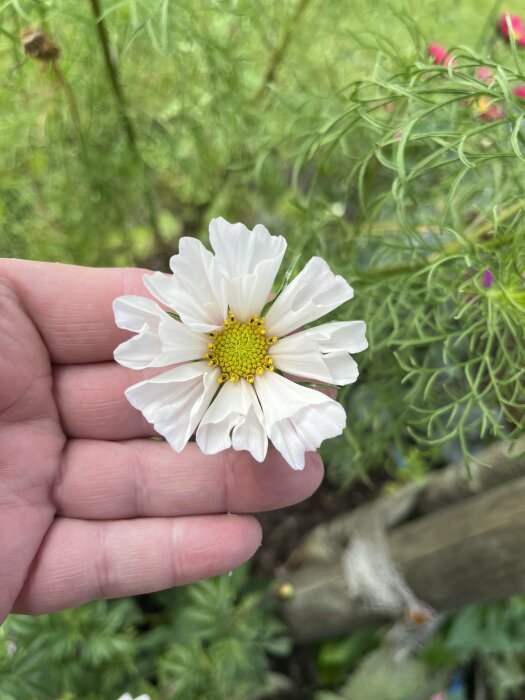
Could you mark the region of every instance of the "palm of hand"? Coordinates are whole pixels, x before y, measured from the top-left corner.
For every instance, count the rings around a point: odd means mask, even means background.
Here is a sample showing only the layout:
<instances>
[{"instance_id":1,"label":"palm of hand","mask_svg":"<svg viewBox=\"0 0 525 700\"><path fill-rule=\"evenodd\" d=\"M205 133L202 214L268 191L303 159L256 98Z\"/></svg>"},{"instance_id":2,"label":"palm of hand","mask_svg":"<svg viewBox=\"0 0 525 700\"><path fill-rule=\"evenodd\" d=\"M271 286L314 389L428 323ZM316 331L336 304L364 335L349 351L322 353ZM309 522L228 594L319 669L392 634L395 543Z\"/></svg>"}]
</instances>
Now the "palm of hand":
<instances>
[{"instance_id":1,"label":"palm of hand","mask_svg":"<svg viewBox=\"0 0 525 700\"><path fill-rule=\"evenodd\" d=\"M0 287L0 385L2 389L0 399L0 537L3 562L0 575L0 620L4 619L18 597L32 562L53 520L55 511L52 498L53 487L59 470L60 458L66 439L61 427L52 391L52 372L47 350L37 330L22 308L12 289L4 282Z\"/></svg>"},{"instance_id":2,"label":"palm of hand","mask_svg":"<svg viewBox=\"0 0 525 700\"><path fill-rule=\"evenodd\" d=\"M114 327L110 301L120 294L143 293L140 270L102 270L0 259L0 623L9 612L39 613L65 608L99 597L114 597L156 590L230 570L252 555L260 542L260 527L251 516L227 515L283 507L308 496L319 483L323 469L317 456L310 453L304 473L293 472L276 453L271 451L264 465L255 464L245 453L226 452L213 457L202 456L193 444L177 456L166 444L150 440L153 428L124 400L123 389L142 378L112 362L112 350L126 335Z\"/></svg>"}]
</instances>

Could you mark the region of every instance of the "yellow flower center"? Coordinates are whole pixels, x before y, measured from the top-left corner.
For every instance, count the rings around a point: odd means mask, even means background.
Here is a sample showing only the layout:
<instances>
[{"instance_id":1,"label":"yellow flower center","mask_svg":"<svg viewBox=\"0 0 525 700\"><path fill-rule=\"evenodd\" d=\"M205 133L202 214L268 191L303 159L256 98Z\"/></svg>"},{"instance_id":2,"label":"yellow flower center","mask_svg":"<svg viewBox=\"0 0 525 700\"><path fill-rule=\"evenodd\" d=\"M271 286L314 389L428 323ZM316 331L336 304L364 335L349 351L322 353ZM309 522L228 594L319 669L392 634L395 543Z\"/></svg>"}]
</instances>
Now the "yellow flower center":
<instances>
[{"instance_id":1,"label":"yellow flower center","mask_svg":"<svg viewBox=\"0 0 525 700\"><path fill-rule=\"evenodd\" d=\"M246 324L238 321L230 310L224 322L224 328L222 332L212 332L208 334L214 339L208 346L209 351L204 357L210 365L220 367L221 375L217 382L236 381L241 377L253 384L255 375L274 370L272 358L267 353L268 347L277 341L277 337L266 337L267 331L264 323L264 319L254 316Z\"/></svg>"},{"instance_id":2,"label":"yellow flower center","mask_svg":"<svg viewBox=\"0 0 525 700\"><path fill-rule=\"evenodd\" d=\"M475 108L478 113L485 113L489 109L491 105L491 99L487 96L480 96L475 103Z\"/></svg>"}]
</instances>

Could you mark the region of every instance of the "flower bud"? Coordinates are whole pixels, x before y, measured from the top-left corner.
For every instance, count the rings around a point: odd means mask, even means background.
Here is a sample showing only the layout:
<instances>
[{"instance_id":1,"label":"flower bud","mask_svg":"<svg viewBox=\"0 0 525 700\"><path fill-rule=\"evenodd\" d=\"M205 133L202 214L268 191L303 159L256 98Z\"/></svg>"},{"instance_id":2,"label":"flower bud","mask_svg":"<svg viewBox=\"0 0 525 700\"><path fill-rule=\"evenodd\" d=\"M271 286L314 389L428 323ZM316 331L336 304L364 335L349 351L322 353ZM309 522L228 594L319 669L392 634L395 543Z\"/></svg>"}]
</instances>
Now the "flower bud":
<instances>
[{"instance_id":1,"label":"flower bud","mask_svg":"<svg viewBox=\"0 0 525 700\"><path fill-rule=\"evenodd\" d=\"M494 74L492 69L487 66L481 66L475 71L475 76L477 80L482 81L491 86L494 82Z\"/></svg>"},{"instance_id":2,"label":"flower bud","mask_svg":"<svg viewBox=\"0 0 525 700\"><path fill-rule=\"evenodd\" d=\"M511 32L516 43L521 46L525 46L525 24L522 18L517 15L512 15L509 13L504 13L501 17L498 26L500 32L506 40L510 40Z\"/></svg>"},{"instance_id":3,"label":"flower bud","mask_svg":"<svg viewBox=\"0 0 525 700\"><path fill-rule=\"evenodd\" d=\"M436 65L441 65L448 66L450 63L453 67L456 62L452 60L451 56L449 55L448 50L443 46L437 43L431 43L428 47L428 54L432 60Z\"/></svg>"}]
</instances>

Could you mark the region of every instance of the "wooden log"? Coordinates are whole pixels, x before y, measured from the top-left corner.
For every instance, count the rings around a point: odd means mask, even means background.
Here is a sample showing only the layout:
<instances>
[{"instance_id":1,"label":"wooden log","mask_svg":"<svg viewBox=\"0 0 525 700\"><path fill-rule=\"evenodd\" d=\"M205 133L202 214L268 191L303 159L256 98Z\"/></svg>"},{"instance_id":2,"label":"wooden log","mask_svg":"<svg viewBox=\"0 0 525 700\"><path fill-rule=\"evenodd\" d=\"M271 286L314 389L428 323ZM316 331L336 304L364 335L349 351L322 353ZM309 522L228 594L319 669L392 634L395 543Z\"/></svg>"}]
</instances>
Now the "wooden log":
<instances>
[{"instance_id":1,"label":"wooden log","mask_svg":"<svg viewBox=\"0 0 525 700\"><path fill-rule=\"evenodd\" d=\"M416 507L412 515L419 515L432 512L447 505L461 501L468 497L494 487L505 482L525 475L525 434L512 443L495 442L477 455L478 462L471 464L469 470L463 461L456 462L443 469L430 473L422 485L417 501Z\"/></svg>"},{"instance_id":2,"label":"wooden log","mask_svg":"<svg viewBox=\"0 0 525 700\"><path fill-rule=\"evenodd\" d=\"M477 455L477 462L470 465L470 473L463 461L456 462L440 470L430 473L423 483L411 483L395 494L388 497L382 497L356 511L349 512L339 516L330 522L321 524L309 532L299 547L293 552L287 565L292 568L320 560L325 562L338 560L364 508L373 509L385 528L390 528L406 519L424 515L477 494L498 485L525 475L525 434L512 444L497 442L489 446Z\"/></svg>"},{"instance_id":3,"label":"wooden log","mask_svg":"<svg viewBox=\"0 0 525 700\"><path fill-rule=\"evenodd\" d=\"M389 542L393 559L398 563L409 585L419 596L438 610L451 610L470 604L505 598L525 591L525 476L518 480L509 482L477 496L416 521L404 524L392 532Z\"/></svg>"},{"instance_id":4,"label":"wooden log","mask_svg":"<svg viewBox=\"0 0 525 700\"><path fill-rule=\"evenodd\" d=\"M521 477L410 522L404 523L387 533L387 541L393 561L418 598L440 611L449 611L465 605L506 598L525 591L525 477ZM294 595L282 605L282 614L296 641L308 641L326 638L385 621L385 613L360 604L360 591L349 591L340 561L306 565L284 577L293 586Z\"/></svg>"}]
</instances>

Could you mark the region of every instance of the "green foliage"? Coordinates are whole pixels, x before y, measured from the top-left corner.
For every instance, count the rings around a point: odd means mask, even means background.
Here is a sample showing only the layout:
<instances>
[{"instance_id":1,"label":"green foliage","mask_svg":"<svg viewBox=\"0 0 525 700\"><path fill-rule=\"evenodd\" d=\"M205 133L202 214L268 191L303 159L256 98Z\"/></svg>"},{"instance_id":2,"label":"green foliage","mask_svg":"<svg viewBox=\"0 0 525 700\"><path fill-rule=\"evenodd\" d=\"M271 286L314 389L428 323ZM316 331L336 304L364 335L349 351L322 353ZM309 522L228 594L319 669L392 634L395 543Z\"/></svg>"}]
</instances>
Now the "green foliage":
<instances>
[{"instance_id":1,"label":"green foliage","mask_svg":"<svg viewBox=\"0 0 525 700\"><path fill-rule=\"evenodd\" d=\"M505 656L523 653L524 648L525 620L525 599L517 597L506 603L494 603L489 606L469 607L464 609L455 616L446 634L446 646L456 654L457 658L461 661L472 658L476 654L484 655L493 653Z\"/></svg>"},{"instance_id":2,"label":"green foliage","mask_svg":"<svg viewBox=\"0 0 525 700\"><path fill-rule=\"evenodd\" d=\"M428 670L424 663L414 658L408 658L400 662L393 659L389 651L379 649L370 653L364 658L359 667L352 675L347 684L336 694L322 692L316 696L317 700L411 700L415 694L427 685L428 677Z\"/></svg>"},{"instance_id":3,"label":"green foliage","mask_svg":"<svg viewBox=\"0 0 525 700\"><path fill-rule=\"evenodd\" d=\"M347 675L353 671L363 656L374 649L379 642L376 630L364 630L355 632L343 638L324 642L320 647L317 659L317 668L321 684L330 686L341 683Z\"/></svg>"},{"instance_id":4,"label":"green foliage","mask_svg":"<svg viewBox=\"0 0 525 700\"><path fill-rule=\"evenodd\" d=\"M48 615L35 618L12 615L0 630L0 697L4 700L47 700L52 697L67 699L69 692L89 700L103 697L119 696L118 690L132 681L138 688L142 683L135 664L134 658L137 652L136 625L140 617L133 599L111 603L100 601L55 615Z\"/></svg>"},{"instance_id":5,"label":"green foliage","mask_svg":"<svg viewBox=\"0 0 525 700\"><path fill-rule=\"evenodd\" d=\"M246 582L243 568L228 576L199 583L189 588L184 606L174 620L171 629L173 643L158 663L159 676L164 687L169 688L175 698L183 700L197 698L243 700L262 687L265 681L268 664L266 653L276 656L286 655L290 649L290 641L286 636L283 626L261 606L261 593L246 593L241 599L237 595Z\"/></svg>"},{"instance_id":6,"label":"green foliage","mask_svg":"<svg viewBox=\"0 0 525 700\"><path fill-rule=\"evenodd\" d=\"M98 601L71 611L34 618L12 615L0 630L0 700L93 700L117 698L126 691L135 695L147 691L153 699L245 700L266 685L269 655L275 657L289 654L290 643L282 625L273 615L265 593L256 591L248 582L246 568L241 568L231 576L226 575L177 590L150 597L150 605L156 612L148 612L131 599L110 602Z\"/></svg>"},{"instance_id":7,"label":"green foliage","mask_svg":"<svg viewBox=\"0 0 525 700\"><path fill-rule=\"evenodd\" d=\"M456 613L450 622L438 636L432 640L422 653L422 657L430 667L439 668L446 667L450 668L475 660L480 663L487 676L496 700L505 700L512 697L511 692L522 689L525 685L524 653L525 617L525 598L518 596L508 601L495 603L489 605L467 607Z\"/></svg>"},{"instance_id":8,"label":"green foliage","mask_svg":"<svg viewBox=\"0 0 525 700\"><path fill-rule=\"evenodd\" d=\"M341 158L347 161L344 196L348 207L359 201L360 210L347 227L347 240L336 245L341 266L353 270L347 275L358 282L353 313L368 319L370 347L361 363L365 380L343 392L352 420L347 427L345 449L333 446L339 477L344 479L344 462L352 459L369 464L380 460L391 444L400 455L407 454L411 438L434 454L457 446L467 458L473 445L493 435L508 440L523 432L525 399L523 376L525 362L524 203L520 181L524 158L523 105L509 95L523 74L492 64L496 79L490 88L475 78L475 69L486 62L472 52L458 50L455 71L415 64L402 73L352 84L348 89L348 106L314 138L310 158L319 165ZM474 107L483 94L506 107L506 119L482 123ZM307 207L315 208L319 185L314 183L307 194ZM490 285L483 281L489 271L493 277ZM373 432L374 445L367 439Z\"/></svg>"}]
</instances>

